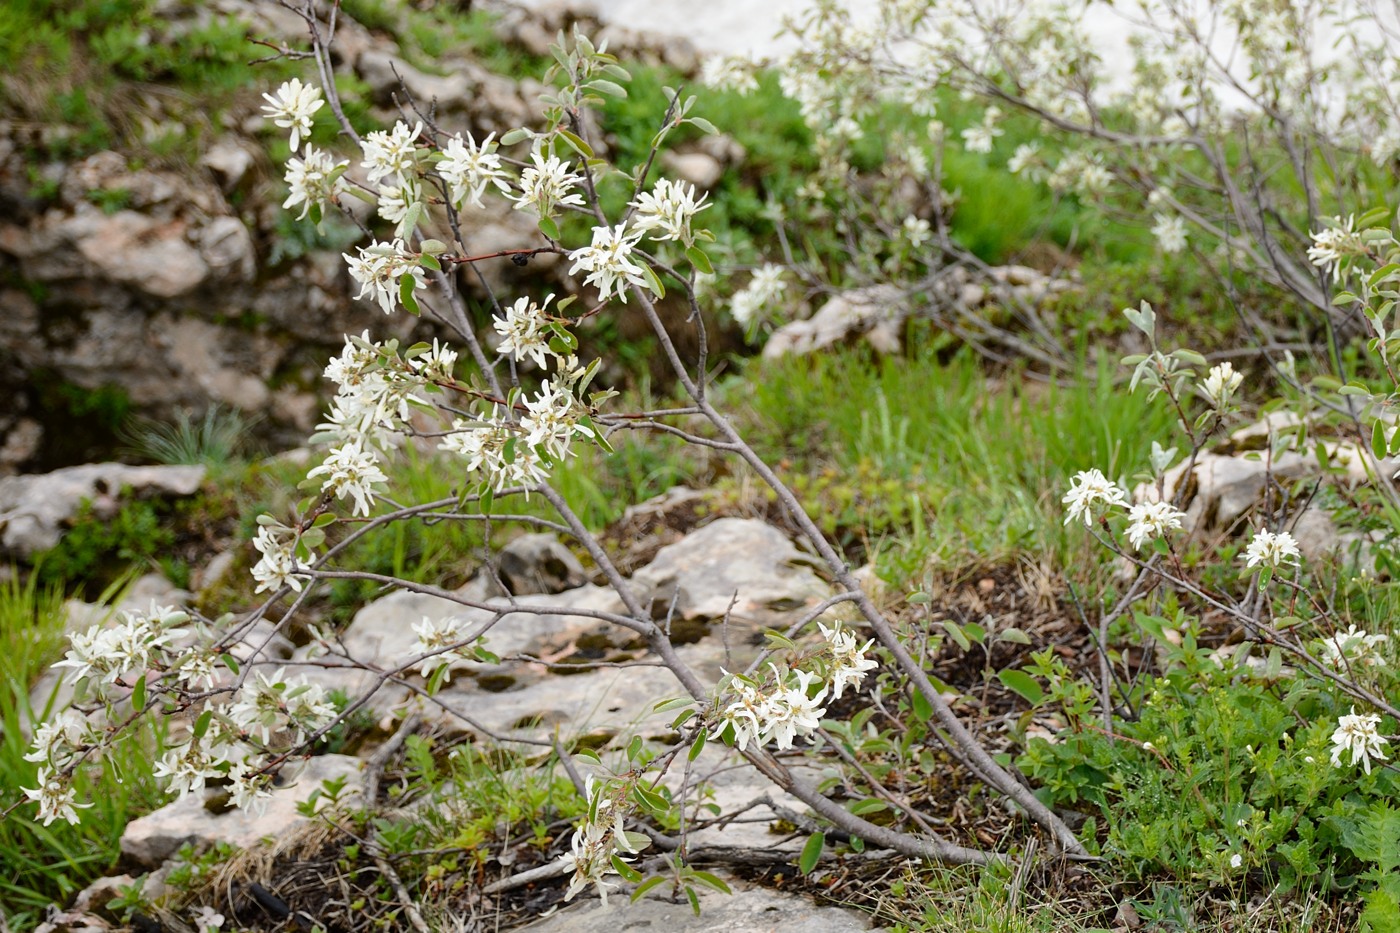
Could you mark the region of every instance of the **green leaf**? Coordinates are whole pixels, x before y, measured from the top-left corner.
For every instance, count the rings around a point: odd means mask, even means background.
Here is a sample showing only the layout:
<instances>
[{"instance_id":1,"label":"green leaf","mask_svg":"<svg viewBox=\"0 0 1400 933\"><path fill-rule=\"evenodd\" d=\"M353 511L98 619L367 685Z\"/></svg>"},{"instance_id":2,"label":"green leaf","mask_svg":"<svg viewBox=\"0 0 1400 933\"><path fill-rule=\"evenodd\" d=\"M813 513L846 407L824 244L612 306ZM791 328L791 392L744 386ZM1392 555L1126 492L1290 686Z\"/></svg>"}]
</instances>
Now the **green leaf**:
<instances>
[{"instance_id":1,"label":"green leaf","mask_svg":"<svg viewBox=\"0 0 1400 933\"><path fill-rule=\"evenodd\" d=\"M611 862L614 869L620 875L628 882L633 883L641 881L643 876L634 868L617 854L611 855Z\"/></svg>"},{"instance_id":2,"label":"green leaf","mask_svg":"<svg viewBox=\"0 0 1400 933\"><path fill-rule=\"evenodd\" d=\"M997 673L997 677L1005 686L1025 699L1033 706L1038 705L1044 698L1043 690L1036 680L1024 671L1012 669L1003 669Z\"/></svg>"},{"instance_id":3,"label":"green leaf","mask_svg":"<svg viewBox=\"0 0 1400 933\"><path fill-rule=\"evenodd\" d=\"M684 890L693 912L696 917L699 917L701 913L699 901L698 897L693 888L687 885Z\"/></svg>"},{"instance_id":4,"label":"green leaf","mask_svg":"<svg viewBox=\"0 0 1400 933\"><path fill-rule=\"evenodd\" d=\"M628 96L625 88L614 82L603 79L594 79L589 82L590 87L608 95L618 98L624 99Z\"/></svg>"},{"instance_id":5,"label":"green leaf","mask_svg":"<svg viewBox=\"0 0 1400 933\"><path fill-rule=\"evenodd\" d=\"M719 892L725 894L733 894L732 890L728 884L717 876L707 872L699 870L692 870L689 874L690 878Z\"/></svg>"},{"instance_id":6,"label":"green leaf","mask_svg":"<svg viewBox=\"0 0 1400 933\"><path fill-rule=\"evenodd\" d=\"M634 736L627 746L626 755L629 762L635 762L643 749L644 744L643 739L639 736Z\"/></svg>"},{"instance_id":7,"label":"green leaf","mask_svg":"<svg viewBox=\"0 0 1400 933\"><path fill-rule=\"evenodd\" d=\"M400 278L399 286L400 299L405 309L410 313L416 316L420 314L420 310L414 294L416 281L412 273L406 273Z\"/></svg>"},{"instance_id":8,"label":"green leaf","mask_svg":"<svg viewBox=\"0 0 1400 933\"><path fill-rule=\"evenodd\" d=\"M709 275L714 273L714 269L707 255L702 250L695 246L691 246L685 250L686 257L697 270L705 274Z\"/></svg>"},{"instance_id":9,"label":"green leaf","mask_svg":"<svg viewBox=\"0 0 1400 933\"><path fill-rule=\"evenodd\" d=\"M634 903L648 892L668 880L663 876L658 875L648 878L635 888L630 897L630 902Z\"/></svg>"},{"instance_id":10,"label":"green leaf","mask_svg":"<svg viewBox=\"0 0 1400 933\"><path fill-rule=\"evenodd\" d=\"M196 720L195 724L192 731L192 737L196 742L204 737L212 721L213 715L212 710L205 709Z\"/></svg>"},{"instance_id":11,"label":"green leaf","mask_svg":"<svg viewBox=\"0 0 1400 933\"><path fill-rule=\"evenodd\" d=\"M811 834L804 845L800 855L798 864L799 870L802 874L809 874L819 861L825 844L824 832L818 831Z\"/></svg>"},{"instance_id":12,"label":"green leaf","mask_svg":"<svg viewBox=\"0 0 1400 933\"><path fill-rule=\"evenodd\" d=\"M959 625L950 621L942 621L939 624L959 646L965 652L970 650L971 643L967 636Z\"/></svg>"},{"instance_id":13,"label":"green leaf","mask_svg":"<svg viewBox=\"0 0 1400 933\"><path fill-rule=\"evenodd\" d=\"M552 217L541 217L539 221L538 226L541 232L553 241L557 241L561 239L560 231L557 224Z\"/></svg>"},{"instance_id":14,"label":"green leaf","mask_svg":"<svg viewBox=\"0 0 1400 933\"><path fill-rule=\"evenodd\" d=\"M1029 635L1019 628L1012 627L1006 629L999 633L997 640L1000 641L1026 645L1031 645L1031 640Z\"/></svg>"},{"instance_id":15,"label":"green leaf","mask_svg":"<svg viewBox=\"0 0 1400 933\"><path fill-rule=\"evenodd\" d=\"M421 266L440 272L442 271L442 264L432 255L425 252L420 256L419 261Z\"/></svg>"},{"instance_id":16,"label":"green leaf","mask_svg":"<svg viewBox=\"0 0 1400 933\"><path fill-rule=\"evenodd\" d=\"M147 680L144 673L137 681L133 689L131 699L133 710L140 711L146 707L146 700Z\"/></svg>"},{"instance_id":17,"label":"green leaf","mask_svg":"<svg viewBox=\"0 0 1400 933\"><path fill-rule=\"evenodd\" d=\"M1385 434L1385 427L1382 421L1378 420L1374 423L1371 438L1372 450L1377 459L1384 459L1388 452L1388 443Z\"/></svg>"},{"instance_id":18,"label":"green leaf","mask_svg":"<svg viewBox=\"0 0 1400 933\"><path fill-rule=\"evenodd\" d=\"M922 722L927 722L933 714L933 708L931 703L921 692L916 689L912 696L912 707L915 717Z\"/></svg>"},{"instance_id":19,"label":"green leaf","mask_svg":"<svg viewBox=\"0 0 1400 933\"><path fill-rule=\"evenodd\" d=\"M649 289L660 299L665 298L665 289L659 278L651 268L650 266L643 263L641 267L644 277L647 281Z\"/></svg>"},{"instance_id":20,"label":"green leaf","mask_svg":"<svg viewBox=\"0 0 1400 933\"><path fill-rule=\"evenodd\" d=\"M698 731L697 735L690 748L688 754L688 760L693 761L700 755L704 748L707 740L707 733L703 728Z\"/></svg>"},{"instance_id":21,"label":"green leaf","mask_svg":"<svg viewBox=\"0 0 1400 933\"><path fill-rule=\"evenodd\" d=\"M594 153L591 147L580 137L566 129L560 128L558 132L574 150L587 159L593 157Z\"/></svg>"},{"instance_id":22,"label":"green leaf","mask_svg":"<svg viewBox=\"0 0 1400 933\"><path fill-rule=\"evenodd\" d=\"M690 117L685 121L695 126L707 134L712 135L718 134L718 129L712 122L704 118L698 117Z\"/></svg>"},{"instance_id":23,"label":"green leaf","mask_svg":"<svg viewBox=\"0 0 1400 933\"><path fill-rule=\"evenodd\" d=\"M441 240L429 238L422 241L420 248L423 253L438 255L447 252L450 248L448 244Z\"/></svg>"},{"instance_id":24,"label":"green leaf","mask_svg":"<svg viewBox=\"0 0 1400 933\"><path fill-rule=\"evenodd\" d=\"M888 809L888 804L884 801L874 798L866 798L855 802L848 808L849 812L856 816L862 816L869 813L879 812Z\"/></svg>"},{"instance_id":25,"label":"green leaf","mask_svg":"<svg viewBox=\"0 0 1400 933\"><path fill-rule=\"evenodd\" d=\"M656 702L653 707L653 712L660 713L687 707L693 704L694 700L689 697L674 697Z\"/></svg>"},{"instance_id":26,"label":"green leaf","mask_svg":"<svg viewBox=\"0 0 1400 933\"><path fill-rule=\"evenodd\" d=\"M510 146L529 138L533 137L533 132L525 128L517 128L509 131L502 135L500 139L500 144L504 146Z\"/></svg>"}]
</instances>

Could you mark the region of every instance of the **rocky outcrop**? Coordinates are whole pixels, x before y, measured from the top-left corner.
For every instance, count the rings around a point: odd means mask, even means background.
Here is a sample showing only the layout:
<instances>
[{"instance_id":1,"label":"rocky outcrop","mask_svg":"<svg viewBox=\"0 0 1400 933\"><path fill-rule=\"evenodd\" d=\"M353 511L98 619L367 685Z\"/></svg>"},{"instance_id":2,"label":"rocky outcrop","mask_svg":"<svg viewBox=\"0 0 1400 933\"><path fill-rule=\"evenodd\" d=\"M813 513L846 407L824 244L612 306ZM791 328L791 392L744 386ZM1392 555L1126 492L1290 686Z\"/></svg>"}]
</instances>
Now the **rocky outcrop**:
<instances>
[{"instance_id":1,"label":"rocky outcrop","mask_svg":"<svg viewBox=\"0 0 1400 933\"><path fill-rule=\"evenodd\" d=\"M0 554L24 558L57 545L69 522L86 502L91 505L93 517L100 520L116 513L124 499L155 496L164 497L189 496L198 491L206 474L203 466L132 466L116 463L101 463L61 469L47 474L0 477Z\"/></svg>"},{"instance_id":2,"label":"rocky outcrop","mask_svg":"<svg viewBox=\"0 0 1400 933\"><path fill-rule=\"evenodd\" d=\"M997 309L1038 307L1058 293L1077 287L1073 281L1052 277L1026 266L1013 265L974 270L960 265L948 269L921 291L917 299L906 290L887 284L852 289L832 295L811 318L789 322L776 330L764 346L763 355L768 358L807 354L862 339L881 354L898 352L902 344L905 322L913 318L964 325L963 317L984 315Z\"/></svg>"}]
</instances>

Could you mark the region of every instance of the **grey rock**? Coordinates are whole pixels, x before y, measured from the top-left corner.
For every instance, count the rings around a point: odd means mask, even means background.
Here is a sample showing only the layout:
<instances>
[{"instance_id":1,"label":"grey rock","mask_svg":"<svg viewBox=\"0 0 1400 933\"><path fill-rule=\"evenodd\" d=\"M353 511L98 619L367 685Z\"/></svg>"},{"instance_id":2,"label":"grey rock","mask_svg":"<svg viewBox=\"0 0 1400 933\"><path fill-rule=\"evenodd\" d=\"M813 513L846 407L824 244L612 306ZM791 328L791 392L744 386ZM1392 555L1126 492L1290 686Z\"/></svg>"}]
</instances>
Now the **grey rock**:
<instances>
[{"instance_id":1,"label":"grey rock","mask_svg":"<svg viewBox=\"0 0 1400 933\"><path fill-rule=\"evenodd\" d=\"M817 313L807 320L794 321L780 327L770 338L763 350L764 357L776 358L791 354L802 355L844 343L856 337L862 337L881 353L897 352L900 348L902 323L909 314L907 299L900 289L888 284L846 291L829 299Z\"/></svg>"},{"instance_id":2,"label":"grey rock","mask_svg":"<svg viewBox=\"0 0 1400 933\"><path fill-rule=\"evenodd\" d=\"M719 182L724 172L724 166L719 160L705 152L686 152L680 153L667 151L662 153L662 162L674 175L701 190L710 190Z\"/></svg>"},{"instance_id":3,"label":"grey rock","mask_svg":"<svg viewBox=\"0 0 1400 933\"><path fill-rule=\"evenodd\" d=\"M581 586L587 580L579 560L551 534L522 534L503 547L497 557L497 571L508 590L517 596L537 594L556 593Z\"/></svg>"},{"instance_id":4,"label":"grey rock","mask_svg":"<svg viewBox=\"0 0 1400 933\"><path fill-rule=\"evenodd\" d=\"M252 238L244 224L237 217L223 216L214 218L198 231L197 238L200 254L211 269L217 274L243 281L251 280L254 274L256 258Z\"/></svg>"},{"instance_id":5,"label":"grey rock","mask_svg":"<svg viewBox=\"0 0 1400 933\"><path fill-rule=\"evenodd\" d=\"M79 253L97 268L104 277L133 287L152 296L171 298L189 293L203 283L209 274L209 268L198 252L184 240L182 224L162 225L150 216L124 209L93 224L89 233L77 239L75 244Z\"/></svg>"},{"instance_id":6,"label":"grey rock","mask_svg":"<svg viewBox=\"0 0 1400 933\"><path fill-rule=\"evenodd\" d=\"M132 466L116 463L99 463L66 468L44 474L31 474L0 478L0 550L21 557L27 557L56 545L84 501L91 501L98 515L114 514L122 496L188 496L198 491L205 477L204 466Z\"/></svg>"},{"instance_id":7,"label":"grey rock","mask_svg":"<svg viewBox=\"0 0 1400 933\"><path fill-rule=\"evenodd\" d=\"M400 56L376 49L367 49L360 53L354 66L379 100L388 101L396 93L402 96L401 84L422 108L426 109L435 100L440 108L455 109L464 106L469 100L473 89L471 81L459 71L445 76L429 75L406 63Z\"/></svg>"},{"instance_id":8,"label":"grey rock","mask_svg":"<svg viewBox=\"0 0 1400 933\"><path fill-rule=\"evenodd\" d=\"M621 930L649 933L787 933L798 929L806 933L863 933L872 929L868 918L856 911L830 906L818 906L803 897L751 886L731 878L732 896L707 890L700 892L700 916L695 916L687 902L673 903L659 895L646 897L632 905L622 896L611 898L606 906L583 902L522 928L533 933L616 933Z\"/></svg>"},{"instance_id":9,"label":"grey rock","mask_svg":"<svg viewBox=\"0 0 1400 933\"><path fill-rule=\"evenodd\" d=\"M813 571L811 558L801 553L781 531L758 519L722 518L661 549L652 562L632 576L633 591L650 603L654 617L664 618L674 605L675 617L688 620L717 620L727 617L731 627L750 632L790 617L790 613L810 607L831 595L831 587Z\"/></svg>"},{"instance_id":10,"label":"grey rock","mask_svg":"<svg viewBox=\"0 0 1400 933\"><path fill-rule=\"evenodd\" d=\"M255 163L255 154L238 140L224 139L215 143L200 159L200 164L211 171L223 190L227 192L235 190L240 184Z\"/></svg>"},{"instance_id":11,"label":"grey rock","mask_svg":"<svg viewBox=\"0 0 1400 933\"><path fill-rule=\"evenodd\" d=\"M348 778L345 801L358 795L361 782L361 762L352 756L324 755L307 760L300 768L284 767L280 780L285 784L268 798L265 809L258 813L223 808L221 791L210 788L203 794L192 794L128 824L120 842L122 855L142 867L156 867L187 843L201 850L222 841L238 847L249 847L265 837L281 835L307 820L296 811L296 805L306 800L326 779Z\"/></svg>"}]
</instances>

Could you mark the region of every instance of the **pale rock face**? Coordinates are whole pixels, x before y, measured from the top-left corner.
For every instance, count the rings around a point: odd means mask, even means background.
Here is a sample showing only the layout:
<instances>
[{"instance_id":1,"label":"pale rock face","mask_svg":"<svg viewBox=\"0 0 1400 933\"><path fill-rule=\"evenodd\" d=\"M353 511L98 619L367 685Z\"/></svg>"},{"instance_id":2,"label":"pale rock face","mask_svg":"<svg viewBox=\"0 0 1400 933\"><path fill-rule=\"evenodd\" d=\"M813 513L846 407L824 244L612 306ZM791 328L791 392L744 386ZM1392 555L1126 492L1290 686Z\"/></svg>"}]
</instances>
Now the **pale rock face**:
<instances>
[{"instance_id":1,"label":"pale rock face","mask_svg":"<svg viewBox=\"0 0 1400 933\"><path fill-rule=\"evenodd\" d=\"M205 475L204 466L132 466L116 463L103 463L66 468L46 474L0 477L0 550L19 557L29 557L58 543L69 520L76 514L84 501L92 501L99 511L107 502L114 513L119 495L125 488L137 495L188 496L198 491Z\"/></svg>"},{"instance_id":2,"label":"pale rock face","mask_svg":"<svg viewBox=\"0 0 1400 933\"><path fill-rule=\"evenodd\" d=\"M144 867L157 867L187 843L201 851L221 841L241 848L253 846L265 837L282 835L307 820L296 811L296 805L304 801L328 779L348 778L345 800L358 796L362 780L360 760L351 756L324 755L308 759L303 766L285 768L281 779L285 784L268 798L265 811L258 815L232 808L225 810L216 804L221 792L214 788L190 795L128 824L120 843L123 856Z\"/></svg>"}]
</instances>

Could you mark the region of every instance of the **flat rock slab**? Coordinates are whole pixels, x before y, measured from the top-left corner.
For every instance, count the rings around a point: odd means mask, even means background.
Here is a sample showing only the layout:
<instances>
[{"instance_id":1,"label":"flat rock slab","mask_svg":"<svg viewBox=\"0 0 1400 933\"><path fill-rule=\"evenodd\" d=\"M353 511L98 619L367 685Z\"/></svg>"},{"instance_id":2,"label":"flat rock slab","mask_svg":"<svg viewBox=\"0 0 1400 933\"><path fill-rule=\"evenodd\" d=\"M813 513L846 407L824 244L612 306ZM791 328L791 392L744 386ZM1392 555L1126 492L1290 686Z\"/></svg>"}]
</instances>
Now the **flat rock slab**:
<instances>
[{"instance_id":1,"label":"flat rock slab","mask_svg":"<svg viewBox=\"0 0 1400 933\"><path fill-rule=\"evenodd\" d=\"M84 501L92 501L97 517L116 513L119 499L129 490L133 496L190 496L199 490L206 473L204 466L133 466L117 463L100 463L64 468L50 473L0 477L0 551L26 558L55 546Z\"/></svg>"},{"instance_id":2,"label":"flat rock slab","mask_svg":"<svg viewBox=\"0 0 1400 933\"><path fill-rule=\"evenodd\" d=\"M347 778L347 788L341 800L348 800L359 791L362 761L352 756L326 755L309 759L299 770L289 765L283 772L286 786L277 787L261 813L209 808L205 803L216 794L212 789L189 795L128 824L120 842L122 855L144 867L157 867L187 843L200 850L222 841L241 848L251 847L266 836L279 836L308 819L297 812L297 804L303 802L328 779Z\"/></svg>"},{"instance_id":3,"label":"flat rock slab","mask_svg":"<svg viewBox=\"0 0 1400 933\"><path fill-rule=\"evenodd\" d=\"M819 906L800 896L776 892L762 888L740 886L731 881L735 893L728 895L704 890L700 891L701 913L697 918L686 902L676 904L660 898L646 898L630 906L621 894L610 898L607 905L585 902L524 927L532 933L792 933L864 933L873 929L867 917L857 911L829 906Z\"/></svg>"}]
</instances>

